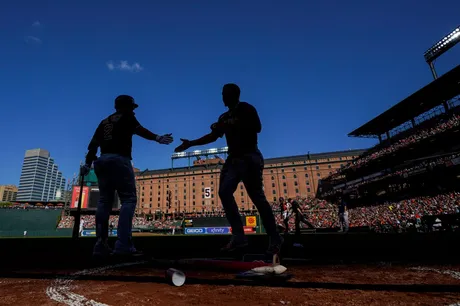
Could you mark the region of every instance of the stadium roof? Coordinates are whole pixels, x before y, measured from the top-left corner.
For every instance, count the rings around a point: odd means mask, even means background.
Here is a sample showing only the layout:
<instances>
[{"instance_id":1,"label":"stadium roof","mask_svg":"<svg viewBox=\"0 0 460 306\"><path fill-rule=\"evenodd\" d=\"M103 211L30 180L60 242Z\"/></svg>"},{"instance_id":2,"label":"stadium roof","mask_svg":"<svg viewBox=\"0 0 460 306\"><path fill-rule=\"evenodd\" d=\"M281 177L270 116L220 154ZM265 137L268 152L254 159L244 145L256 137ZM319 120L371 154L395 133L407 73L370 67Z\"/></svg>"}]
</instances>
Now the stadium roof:
<instances>
[{"instance_id":1,"label":"stadium roof","mask_svg":"<svg viewBox=\"0 0 460 306\"><path fill-rule=\"evenodd\" d=\"M358 137L377 137L424 113L441 104L445 101L449 100L460 94L460 65L459 65L443 75L394 106L347 135L349 136Z\"/></svg>"},{"instance_id":2,"label":"stadium roof","mask_svg":"<svg viewBox=\"0 0 460 306\"><path fill-rule=\"evenodd\" d=\"M145 170L135 174L138 176L146 176L162 174L171 174L192 171L208 170L213 169L221 167L216 164L212 164L207 166L202 165L187 167L180 167L171 169ZM310 160L314 160L321 159L337 157L358 156L364 153L367 150L359 149L354 150L338 151L334 152L318 153L310 153ZM273 158L269 158L265 159L265 165L290 162L301 161L305 161L309 159L307 154L305 155L300 155L284 157Z\"/></svg>"}]
</instances>

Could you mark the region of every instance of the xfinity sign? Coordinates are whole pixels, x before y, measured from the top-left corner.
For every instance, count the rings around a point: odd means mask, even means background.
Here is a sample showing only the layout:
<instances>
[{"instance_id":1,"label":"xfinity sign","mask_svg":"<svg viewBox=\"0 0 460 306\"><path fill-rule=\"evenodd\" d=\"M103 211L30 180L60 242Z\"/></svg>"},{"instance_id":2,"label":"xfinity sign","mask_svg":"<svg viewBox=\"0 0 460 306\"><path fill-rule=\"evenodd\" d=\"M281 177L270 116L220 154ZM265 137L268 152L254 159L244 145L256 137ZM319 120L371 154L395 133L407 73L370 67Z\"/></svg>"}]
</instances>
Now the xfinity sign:
<instances>
[{"instance_id":1,"label":"xfinity sign","mask_svg":"<svg viewBox=\"0 0 460 306\"><path fill-rule=\"evenodd\" d=\"M185 230L185 234L205 234L205 229L203 228L186 228Z\"/></svg>"},{"instance_id":2,"label":"xfinity sign","mask_svg":"<svg viewBox=\"0 0 460 306\"><path fill-rule=\"evenodd\" d=\"M230 229L227 227L217 227L213 228L206 228L206 232L209 234L228 234L230 233Z\"/></svg>"}]
</instances>

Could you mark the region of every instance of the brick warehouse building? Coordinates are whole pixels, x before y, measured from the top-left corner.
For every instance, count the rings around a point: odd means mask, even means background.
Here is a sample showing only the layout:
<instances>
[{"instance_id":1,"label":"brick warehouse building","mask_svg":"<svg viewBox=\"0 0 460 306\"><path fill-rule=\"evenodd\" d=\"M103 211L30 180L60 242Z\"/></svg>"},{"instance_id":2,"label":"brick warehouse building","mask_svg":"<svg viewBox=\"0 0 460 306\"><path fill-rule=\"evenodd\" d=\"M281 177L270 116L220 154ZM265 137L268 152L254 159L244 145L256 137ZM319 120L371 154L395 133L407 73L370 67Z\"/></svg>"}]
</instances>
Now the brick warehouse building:
<instances>
[{"instance_id":1,"label":"brick warehouse building","mask_svg":"<svg viewBox=\"0 0 460 306\"><path fill-rule=\"evenodd\" d=\"M148 170L136 173L136 177L138 192L138 206L137 213L153 213L160 212L164 213L183 212L209 212L222 209L218 194L219 178L223 160L210 159L203 166L203 161L194 162L194 166L159 170ZM315 197L318 186L319 180L327 176L334 170L343 166L364 152L364 150L343 151L265 159L264 180L264 188L268 201L274 201L281 196L286 197ZM240 183L235 194L235 199L241 210L248 210L255 209L242 183Z\"/></svg>"}]
</instances>

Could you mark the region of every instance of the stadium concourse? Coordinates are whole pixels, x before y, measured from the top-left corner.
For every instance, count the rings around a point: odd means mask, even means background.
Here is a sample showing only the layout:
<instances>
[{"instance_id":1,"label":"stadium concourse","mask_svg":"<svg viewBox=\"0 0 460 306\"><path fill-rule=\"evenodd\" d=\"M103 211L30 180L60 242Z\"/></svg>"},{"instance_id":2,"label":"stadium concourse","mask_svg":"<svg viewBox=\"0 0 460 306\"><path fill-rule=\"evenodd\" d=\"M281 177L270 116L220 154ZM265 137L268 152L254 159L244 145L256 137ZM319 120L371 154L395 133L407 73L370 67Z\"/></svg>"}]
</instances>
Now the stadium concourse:
<instances>
[{"instance_id":1,"label":"stadium concourse","mask_svg":"<svg viewBox=\"0 0 460 306\"><path fill-rule=\"evenodd\" d=\"M307 231L297 240L303 247L293 245L293 235L288 235L281 253L282 263L295 275L291 281L270 286L234 279L230 271L197 271L188 266L186 286L179 288L169 287L164 278L164 271L154 266L150 260L118 264L94 263L91 259L91 252L95 237L70 238L75 214L69 214L60 208L11 207L2 209L0 216L0 235L12 237L0 240L2 259L0 263L0 303L11 305L53 305L57 302L69 305L180 305L185 304L208 305L241 305L242 301L265 305L300 305L304 304L341 305L347 304L360 305L376 304L393 305L457 305L460 301L460 265L458 251L460 228L460 141L458 135L460 128L460 66L458 66L353 132L349 136L379 138L379 143L348 165L321 181L316 198L298 199L307 218L316 228L315 232ZM160 235L134 237L135 245L151 258L166 259L219 257L219 248L229 240L228 226L220 210L209 214L166 215L156 219L139 215L133 220L137 231L156 232ZM258 230L249 234L249 253L261 253L269 243L255 211L245 211L243 218ZM338 233L337 199L340 195L347 202L351 230L346 233ZM94 227L94 217L86 212L81 216L85 226ZM273 203L278 223L282 224L278 205ZM217 235L205 229L228 228ZM116 211L111 220L116 228Z\"/></svg>"}]
</instances>

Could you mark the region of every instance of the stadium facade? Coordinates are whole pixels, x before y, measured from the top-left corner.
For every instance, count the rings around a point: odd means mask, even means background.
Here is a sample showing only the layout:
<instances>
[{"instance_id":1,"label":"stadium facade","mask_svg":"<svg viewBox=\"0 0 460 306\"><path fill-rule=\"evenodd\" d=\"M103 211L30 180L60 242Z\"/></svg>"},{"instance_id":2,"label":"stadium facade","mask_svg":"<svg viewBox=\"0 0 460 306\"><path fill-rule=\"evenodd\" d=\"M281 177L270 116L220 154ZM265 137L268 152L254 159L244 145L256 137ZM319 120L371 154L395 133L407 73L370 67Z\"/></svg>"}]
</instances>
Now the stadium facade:
<instances>
[{"instance_id":1,"label":"stadium facade","mask_svg":"<svg viewBox=\"0 0 460 306\"><path fill-rule=\"evenodd\" d=\"M54 163L54 159L50 157L50 153L46 150L42 149L34 149L26 151L23 163L19 186L16 201L52 201L65 192L65 179L62 174L58 169L58 165Z\"/></svg>"},{"instance_id":2,"label":"stadium facade","mask_svg":"<svg viewBox=\"0 0 460 306\"><path fill-rule=\"evenodd\" d=\"M218 194L219 188L219 179L223 161L216 159L205 162L197 163L190 167L186 167L158 170L147 170L136 173L138 193L138 213L150 213L209 212L222 209ZM269 201L275 201L280 197L315 197L321 179L349 163L364 152L364 150L349 150L343 151L275 158L266 159L264 173L264 190ZM240 210L251 210L255 208L246 191L244 185L240 183L234 195Z\"/></svg>"}]
</instances>

